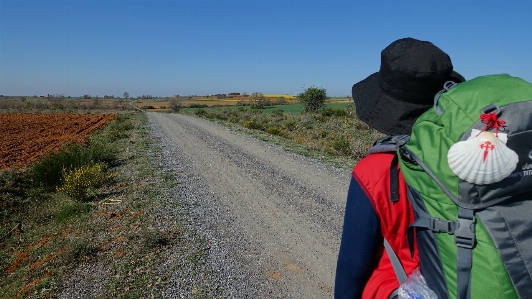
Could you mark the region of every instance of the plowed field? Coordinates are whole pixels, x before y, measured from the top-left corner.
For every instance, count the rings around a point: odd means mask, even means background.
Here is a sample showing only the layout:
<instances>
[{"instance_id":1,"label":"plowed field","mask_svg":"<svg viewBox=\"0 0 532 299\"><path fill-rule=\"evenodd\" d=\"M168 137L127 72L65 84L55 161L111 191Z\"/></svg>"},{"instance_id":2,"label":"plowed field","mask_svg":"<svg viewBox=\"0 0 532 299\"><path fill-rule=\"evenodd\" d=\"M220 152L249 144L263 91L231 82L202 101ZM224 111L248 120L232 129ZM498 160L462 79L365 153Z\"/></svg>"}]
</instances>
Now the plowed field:
<instances>
[{"instance_id":1,"label":"plowed field","mask_svg":"<svg viewBox=\"0 0 532 299\"><path fill-rule=\"evenodd\" d=\"M21 169L28 166L40 158L68 143L74 142L86 143L91 133L101 128L116 117L116 114L16 114L0 114L0 170L11 168Z\"/></svg>"}]
</instances>

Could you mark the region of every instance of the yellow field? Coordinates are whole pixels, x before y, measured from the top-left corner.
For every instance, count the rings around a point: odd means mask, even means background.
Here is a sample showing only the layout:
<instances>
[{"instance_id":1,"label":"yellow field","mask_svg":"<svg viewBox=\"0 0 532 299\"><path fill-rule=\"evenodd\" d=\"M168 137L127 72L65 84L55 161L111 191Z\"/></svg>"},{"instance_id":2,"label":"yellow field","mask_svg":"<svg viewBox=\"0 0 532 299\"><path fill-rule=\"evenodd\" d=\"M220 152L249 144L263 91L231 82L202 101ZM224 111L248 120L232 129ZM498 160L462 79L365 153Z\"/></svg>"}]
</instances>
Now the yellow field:
<instances>
[{"instance_id":1,"label":"yellow field","mask_svg":"<svg viewBox=\"0 0 532 299\"><path fill-rule=\"evenodd\" d=\"M240 95L219 99L214 96L206 97L201 96L185 99L181 99L181 104L186 107L190 107L192 105L223 106L230 106L238 104L240 102L249 102L251 98L250 94L246 96ZM137 101L135 105L140 108L147 106L151 106L154 108L146 110L154 110L161 111L170 110L170 100L163 98L157 98L155 99L146 99ZM280 98L284 98L286 103L293 103L297 102L297 97L284 94L263 94L263 96L274 101ZM328 100L328 103L347 103L352 102L352 99L345 97L336 97Z\"/></svg>"},{"instance_id":2,"label":"yellow field","mask_svg":"<svg viewBox=\"0 0 532 299\"><path fill-rule=\"evenodd\" d=\"M280 98L282 97L286 99L295 99L296 97L292 95L282 94L264 94L262 95L268 98Z\"/></svg>"},{"instance_id":3,"label":"yellow field","mask_svg":"<svg viewBox=\"0 0 532 299\"><path fill-rule=\"evenodd\" d=\"M250 101L251 97L249 96L239 96L229 97L224 99L220 99L213 97L194 97L191 99L185 99L181 100L181 104L186 107L197 104L201 105L214 106L228 106L235 105L239 102L246 102ZM135 105L140 108L147 106L151 106L155 108L146 110L169 110L170 100L162 98L158 98L156 99L146 99L137 101ZM291 103L297 101L296 97L294 96L279 94L264 94L265 97L269 99L276 100L274 99L284 98L287 103Z\"/></svg>"},{"instance_id":4,"label":"yellow field","mask_svg":"<svg viewBox=\"0 0 532 299\"><path fill-rule=\"evenodd\" d=\"M191 100L182 100L181 102L183 106L188 106L196 104L211 106L220 105L236 105L239 99L223 99L201 98L194 98ZM152 106L158 110L170 110L170 104L169 100L161 99L148 99L144 100L140 100L134 104L138 107L141 108L145 106ZM154 110L152 109L146 109L149 110Z\"/></svg>"}]
</instances>

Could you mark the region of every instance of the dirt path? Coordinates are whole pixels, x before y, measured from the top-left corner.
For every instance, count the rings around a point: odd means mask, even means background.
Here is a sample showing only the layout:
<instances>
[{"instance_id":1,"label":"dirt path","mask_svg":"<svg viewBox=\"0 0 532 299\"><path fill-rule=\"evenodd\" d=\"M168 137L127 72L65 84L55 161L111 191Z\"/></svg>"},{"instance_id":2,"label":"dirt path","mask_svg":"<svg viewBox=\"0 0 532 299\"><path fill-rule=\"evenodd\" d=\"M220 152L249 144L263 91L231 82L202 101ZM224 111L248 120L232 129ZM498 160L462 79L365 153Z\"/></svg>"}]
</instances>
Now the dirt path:
<instances>
[{"instance_id":1,"label":"dirt path","mask_svg":"<svg viewBox=\"0 0 532 299\"><path fill-rule=\"evenodd\" d=\"M216 251L224 251L231 260L232 272L243 273L258 285L240 294L238 284L231 295L235 298L247 298L250 292L262 293L260 297L269 298L331 298L333 294L336 260L340 239L344 207L350 176L349 171L336 169L307 158L286 152L276 147L205 120L177 114L147 113L151 120L158 124L166 136L173 141L176 155L184 155L190 164L188 170L205 183L203 195L189 194L184 196L197 197L197 209L208 209L217 216L208 222L210 227L205 228L211 245L209 259L221 259ZM213 264L219 263L220 269L215 269L221 276L226 275L228 286L232 276L224 270L227 266L227 261L213 260ZM202 222L201 217L197 217L199 226ZM245 277L240 281L246 283Z\"/></svg>"}]
</instances>

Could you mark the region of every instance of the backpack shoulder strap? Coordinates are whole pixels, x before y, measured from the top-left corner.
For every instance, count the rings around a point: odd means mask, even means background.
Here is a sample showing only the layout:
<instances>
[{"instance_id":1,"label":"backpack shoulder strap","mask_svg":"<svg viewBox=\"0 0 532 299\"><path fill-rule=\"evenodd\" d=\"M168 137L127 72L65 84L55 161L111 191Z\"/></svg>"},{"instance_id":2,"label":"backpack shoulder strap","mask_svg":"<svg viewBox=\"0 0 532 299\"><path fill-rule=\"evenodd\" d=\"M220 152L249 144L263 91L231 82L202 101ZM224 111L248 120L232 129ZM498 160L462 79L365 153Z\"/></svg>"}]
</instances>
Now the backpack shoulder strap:
<instances>
[{"instance_id":1,"label":"backpack shoulder strap","mask_svg":"<svg viewBox=\"0 0 532 299\"><path fill-rule=\"evenodd\" d=\"M396 202L399 198L399 194L398 190L399 186L398 171L398 159L397 150L409 141L410 136L406 135L397 135L393 136L388 136L377 139L367 153L369 155L379 153L394 153L394 157L391 161L390 168L390 202ZM384 237L383 243L399 283L402 284L406 281L407 275L401 262L388 241ZM397 294L397 289L390 295L390 299Z\"/></svg>"},{"instance_id":2,"label":"backpack shoulder strap","mask_svg":"<svg viewBox=\"0 0 532 299\"><path fill-rule=\"evenodd\" d=\"M400 283L401 284L402 284L406 281L407 277L406 273L399 259L393 250L391 246L388 241L384 237L384 246L391 262L393 268Z\"/></svg>"},{"instance_id":3,"label":"backpack shoulder strap","mask_svg":"<svg viewBox=\"0 0 532 299\"><path fill-rule=\"evenodd\" d=\"M391 162L390 167L390 201L395 202L399 199L398 190L398 161L397 150L409 141L410 137L409 135L395 135L393 136L388 136L381 138L377 139L373 145L369 150L367 154L368 155L376 153L389 152L395 153L395 155Z\"/></svg>"},{"instance_id":4,"label":"backpack shoulder strap","mask_svg":"<svg viewBox=\"0 0 532 299\"><path fill-rule=\"evenodd\" d=\"M433 217L423 211L409 195L409 199L414 209L418 214L418 219L408 228L407 239L412 252L414 236L413 231L415 227L428 228L435 232L445 232L449 234L454 234L455 243L457 247L457 298L471 299L471 279L472 257L472 249L475 245L476 236L475 231L475 224L476 222L473 209L460 207L456 222L449 221ZM406 146L400 148L402 156L417 164L440 186L442 190L453 202L458 203L457 199L451 192L427 166L427 165Z\"/></svg>"}]
</instances>

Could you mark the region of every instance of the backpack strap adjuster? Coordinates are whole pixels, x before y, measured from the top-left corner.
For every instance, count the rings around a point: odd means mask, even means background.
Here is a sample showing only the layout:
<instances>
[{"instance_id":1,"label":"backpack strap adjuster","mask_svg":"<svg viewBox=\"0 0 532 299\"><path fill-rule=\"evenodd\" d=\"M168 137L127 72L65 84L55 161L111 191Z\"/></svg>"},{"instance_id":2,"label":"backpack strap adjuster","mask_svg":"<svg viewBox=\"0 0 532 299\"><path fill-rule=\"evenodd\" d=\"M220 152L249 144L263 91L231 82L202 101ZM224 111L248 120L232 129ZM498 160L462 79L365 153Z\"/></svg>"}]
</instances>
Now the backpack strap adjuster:
<instances>
[{"instance_id":1,"label":"backpack strap adjuster","mask_svg":"<svg viewBox=\"0 0 532 299\"><path fill-rule=\"evenodd\" d=\"M399 148L403 146L405 144L410 140L410 136L408 135L396 135L395 137L394 135L390 141L390 143L396 144L396 147Z\"/></svg>"},{"instance_id":2,"label":"backpack strap adjuster","mask_svg":"<svg viewBox=\"0 0 532 299\"><path fill-rule=\"evenodd\" d=\"M474 214L474 210L461 207L460 206L457 217L457 227L455 233L455 243L457 247L457 294L456 298L462 298L471 299L471 280L472 258L472 251L475 244L475 224L476 220Z\"/></svg>"},{"instance_id":3,"label":"backpack strap adjuster","mask_svg":"<svg viewBox=\"0 0 532 299\"><path fill-rule=\"evenodd\" d=\"M456 229L454 233L455 237L455 244L459 247L466 248L470 249L474 247L476 238L475 235L475 226L476 220L473 214L473 210L467 210L471 212L470 215L462 215L459 213L457 217L457 225Z\"/></svg>"}]
</instances>

